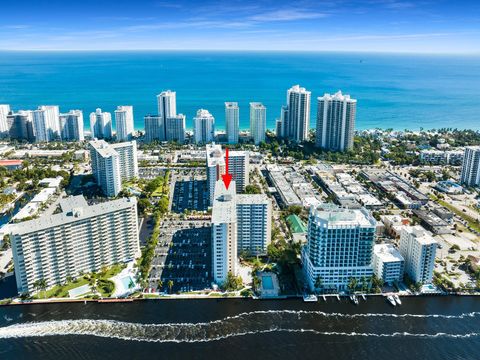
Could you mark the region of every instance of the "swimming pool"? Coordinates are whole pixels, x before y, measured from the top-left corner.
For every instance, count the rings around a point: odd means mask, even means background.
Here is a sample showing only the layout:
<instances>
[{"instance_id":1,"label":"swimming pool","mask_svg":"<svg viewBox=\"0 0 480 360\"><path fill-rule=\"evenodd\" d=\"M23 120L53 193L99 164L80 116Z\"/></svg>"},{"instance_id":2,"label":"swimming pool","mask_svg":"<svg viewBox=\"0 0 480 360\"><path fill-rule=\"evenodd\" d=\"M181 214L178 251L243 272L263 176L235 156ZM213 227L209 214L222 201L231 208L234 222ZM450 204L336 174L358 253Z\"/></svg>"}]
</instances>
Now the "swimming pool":
<instances>
[{"instance_id":1,"label":"swimming pool","mask_svg":"<svg viewBox=\"0 0 480 360\"><path fill-rule=\"evenodd\" d=\"M271 276L267 275L268 276L262 276L262 288L266 290L273 290L273 281Z\"/></svg>"},{"instance_id":2,"label":"swimming pool","mask_svg":"<svg viewBox=\"0 0 480 360\"><path fill-rule=\"evenodd\" d=\"M68 291L69 295L69 297L74 298L79 296L90 292L90 287L87 283L86 285L81 286Z\"/></svg>"},{"instance_id":3,"label":"swimming pool","mask_svg":"<svg viewBox=\"0 0 480 360\"><path fill-rule=\"evenodd\" d=\"M130 288L130 284L133 284L133 287L131 288L135 287L135 283L131 276L127 276L122 278L121 277L120 282L121 282L123 286L125 291L128 291Z\"/></svg>"}]
</instances>

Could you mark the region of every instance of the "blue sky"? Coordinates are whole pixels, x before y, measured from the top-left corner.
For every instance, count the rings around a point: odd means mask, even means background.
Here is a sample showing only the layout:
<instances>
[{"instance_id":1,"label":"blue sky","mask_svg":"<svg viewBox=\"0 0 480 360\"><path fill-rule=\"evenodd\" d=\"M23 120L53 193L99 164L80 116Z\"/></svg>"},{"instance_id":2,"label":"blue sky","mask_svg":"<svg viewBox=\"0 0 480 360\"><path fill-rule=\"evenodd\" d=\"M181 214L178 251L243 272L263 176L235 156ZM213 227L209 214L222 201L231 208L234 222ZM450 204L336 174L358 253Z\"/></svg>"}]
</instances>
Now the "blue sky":
<instances>
[{"instance_id":1,"label":"blue sky","mask_svg":"<svg viewBox=\"0 0 480 360\"><path fill-rule=\"evenodd\" d=\"M67 0L0 0L0 49L17 50L41 49L60 50L133 50L137 49L182 50L194 49L237 50L301 50L324 51L369 51L447 53L480 53L480 1L378 0L355 1L343 0L334 1L310 0L286 1L282 0L204 1L178 0L127 1L123 0L94 1L90 0L71 1Z\"/></svg>"}]
</instances>

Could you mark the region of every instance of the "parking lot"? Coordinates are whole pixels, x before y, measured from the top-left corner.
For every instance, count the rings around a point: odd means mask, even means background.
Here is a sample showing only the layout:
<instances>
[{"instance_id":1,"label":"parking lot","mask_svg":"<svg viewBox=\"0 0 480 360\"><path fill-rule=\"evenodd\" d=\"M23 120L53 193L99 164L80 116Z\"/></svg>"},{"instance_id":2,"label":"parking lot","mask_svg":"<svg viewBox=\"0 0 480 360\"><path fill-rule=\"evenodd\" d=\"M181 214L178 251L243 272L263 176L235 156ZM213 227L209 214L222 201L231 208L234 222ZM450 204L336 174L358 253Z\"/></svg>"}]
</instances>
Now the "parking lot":
<instances>
[{"instance_id":1,"label":"parking lot","mask_svg":"<svg viewBox=\"0 0 480 360\"><path fill-rule=\"evenodd\" d=\"M160 230L160 235L153 262L149 280L149 288L153 289L160 292L170 292L168 285L169 281L173 281L172 292L201 290L210 287L211 279L211 229L209 221L191 221L165 220L162 224ZM162 287L158 287L160 279Z\"/></svg>"},{"instance_id":2,"label":"parking lot","mask_svg":"<svg viewBox=\"0 0 480 360\"><path fill-rule=\"evenodd\" d=\"M175 183L172 205L172 211L178 213L182 213L186 210L206 211L208 207L208 193L206 180L188 179L177 179Z\"/></svg>"}]
</instances>

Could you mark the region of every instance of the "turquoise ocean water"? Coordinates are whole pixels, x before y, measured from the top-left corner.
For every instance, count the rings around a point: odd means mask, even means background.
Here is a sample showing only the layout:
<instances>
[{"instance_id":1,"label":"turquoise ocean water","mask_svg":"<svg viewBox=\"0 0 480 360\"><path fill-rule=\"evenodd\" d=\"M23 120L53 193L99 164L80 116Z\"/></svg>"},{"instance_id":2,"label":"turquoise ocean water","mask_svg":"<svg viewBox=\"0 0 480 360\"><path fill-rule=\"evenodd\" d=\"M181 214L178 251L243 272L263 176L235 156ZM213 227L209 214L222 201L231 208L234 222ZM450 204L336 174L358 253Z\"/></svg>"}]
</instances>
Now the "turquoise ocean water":
<instances>
[{"instance_id":1,"label":"turquoise ocean water","mask_svg":"<svg viewBox=\"0 0 480 360\"><path fill-rule=\"evenodd\" d=\"M98 107L113 112L117 105L134 105L135 128L143 129L143 115L156 112L156 94L165 88L177 91L177 111L187 115L187 127L191 127L194 114L198 108L208 109L215 116L218 129L224 129L224 101L239 101L241 129L249 128L249 101L261 101L267 108L267 128L273 128L286 97L286 90L294 84L300 84L312 92L312 107L311 126L315 126L316 98L326 92L334 92L340 89L358 100L357 129L380 128L409 129L451 127L480 129L480 57L373 54L359 53L297 53L275 52L0 52L0 103L10 104L13 109L33 109L42 104L58 104L65 113L70 109L83 109L88 128L88 114Z\"/></svg>"}]
</instances>

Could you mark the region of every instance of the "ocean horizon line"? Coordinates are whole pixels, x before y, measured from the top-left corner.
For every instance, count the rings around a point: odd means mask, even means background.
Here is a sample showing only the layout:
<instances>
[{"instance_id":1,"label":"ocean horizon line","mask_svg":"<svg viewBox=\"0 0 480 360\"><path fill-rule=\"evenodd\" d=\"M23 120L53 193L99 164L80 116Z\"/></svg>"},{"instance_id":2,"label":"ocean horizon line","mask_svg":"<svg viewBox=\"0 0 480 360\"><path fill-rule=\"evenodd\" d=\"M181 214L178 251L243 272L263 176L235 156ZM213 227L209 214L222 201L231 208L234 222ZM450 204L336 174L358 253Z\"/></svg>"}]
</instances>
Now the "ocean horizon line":
<instances>
[{"instance_id":1,"label":"ocean horizon line","mask_svg":"<svg viewBox=\"0 0 480 360\"><path fill-rule=\"evenodd\" d=\"M422 56L468 57L480 57L480 52L476 51L470 52L457 52L401 51L387 51L365 50L334 50L320 49L316 50L302 49L288 50L290 49L270 49L266 50L254 49L185 49L178 48L164 49L149 48L129 49L6 49L0 48L0 52L11 53L27 53L29 52L36 53L123 53L145 52L158 53L246 53L250 54L255 53L275 54L276 53L301 54L354 54L377 55Z\"/></svg>"}]
</instances>

